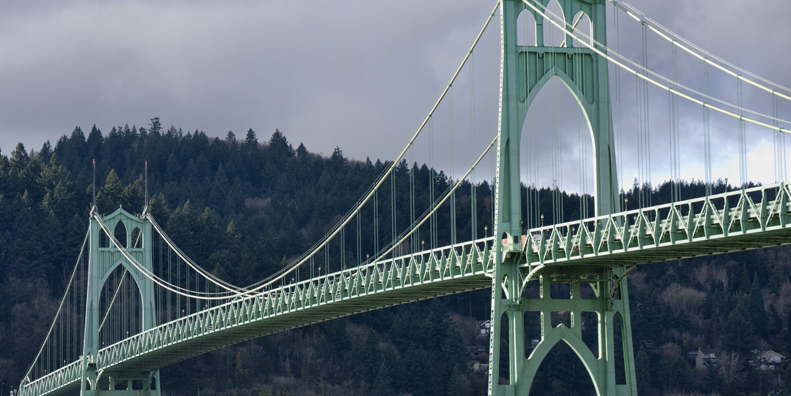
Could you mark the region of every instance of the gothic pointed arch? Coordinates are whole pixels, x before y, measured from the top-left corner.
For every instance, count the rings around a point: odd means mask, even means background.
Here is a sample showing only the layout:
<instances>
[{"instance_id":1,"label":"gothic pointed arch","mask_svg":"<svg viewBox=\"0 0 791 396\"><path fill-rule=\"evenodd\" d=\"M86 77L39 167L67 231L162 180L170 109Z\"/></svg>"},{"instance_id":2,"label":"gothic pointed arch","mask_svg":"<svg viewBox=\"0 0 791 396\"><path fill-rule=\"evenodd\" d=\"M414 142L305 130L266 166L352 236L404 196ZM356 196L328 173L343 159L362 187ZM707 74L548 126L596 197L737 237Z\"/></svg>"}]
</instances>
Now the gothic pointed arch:
<instances>
[{"instance_id":1,"label":"gothic pointed arch","mask_svg":"<svg viewBox=\"0 0 791 396\"><path fill-rule=\"evenodd\" d=\"M593 45L593 31L594 31L592 22L588 14L584 11L580 9L572 19L572 26L574 29L575 36L576 36L582 39L589 45ZM571 46L575 48L587 48L584 44L580 43L578 39L574 38Z\"/></svg>"},{"instance_id":2,"label":"gothic pointed arch","mask_svg":"<svg viewBox=\"0 0 791 396\"><path fill-rule=\"evenodd\" d=\"M130 248L135 248L135 249L144 247L143 246L143 234L139 227L135 227L132 231L131 235L130 236Z\"/></svg>"},{"instance_id":3,"label":"gothic pointed arch","mask_svg":"<svg viewBox=\"0 0 791 396\"><path fill-rule=\"evenodd\" d=\"M558 27L546 20L543 24L543 30L544 46L551 47L564 47L568 46L565 42L566 34ZM565 13L558 0L550 0L545 7L546 14L554 19L553 13L559 20L566 21Z\"/></svg>"},{"instance_id":4,"label":"gothic pointed arch","mask_svg":"<svg viewBox=\"0 0 791 396\"><path fill-rule=\"evenodd\" d=\"M597 382L597 378L600 378L599 371L599 361L593 354L590 349L574 331L564 325L560 325L545 335L529 356L528 360L537 362L539 365L553 348L562 340L573 350L575 354L582 362L595 388L598 395L602 395L602 386ZM522 376L527 384L532 384L535 378L535 371L526 369L528 365L524 365Z\"/></svg>"},{"instance_id":5,"label":"gothic pointed arch","mask_svg":"<svg viewBox=\"0 0 791 396\"><path fill-rule=\"evenodd\" d=\"M114 236L122 248L127 248L127 230L123 220L119 220L116 225L114 231Z\"/></svg>"},{"instance_id":6,"label":"gothic pointed arch","mask_svg":"<svg viewBox=\"0 0 791 396\"><path fill-rule=\"evenodd\" d=\"M532 13L527 9L522 10L517 18L517 24L516 28L517 32L517 45L522 46L537 46L537 26L535 18Z\"/></svg>"},{"instance_id":7,"label":"gothic pointed arch","mask_svg":"<svg viewBox=\"0 0 791 396\"><path fill-rule=\"evenodd\" d=\"M124 261L118 261L113 269L109 270L103 280L98 300L99 337L100 347L106 347L142 331L143 327L143 296L137 280L126 267Z\"/></svg>"}]
</instances>

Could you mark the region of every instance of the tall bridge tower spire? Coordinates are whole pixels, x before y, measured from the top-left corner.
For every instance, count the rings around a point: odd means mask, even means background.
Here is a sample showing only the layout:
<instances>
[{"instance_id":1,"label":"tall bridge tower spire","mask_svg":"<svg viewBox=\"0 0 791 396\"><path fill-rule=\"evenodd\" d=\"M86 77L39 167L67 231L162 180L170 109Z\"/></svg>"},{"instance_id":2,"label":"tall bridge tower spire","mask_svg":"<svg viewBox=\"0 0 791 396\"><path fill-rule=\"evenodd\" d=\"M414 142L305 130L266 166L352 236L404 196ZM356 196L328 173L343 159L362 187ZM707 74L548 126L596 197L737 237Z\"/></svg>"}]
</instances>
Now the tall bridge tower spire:
<instances>
[{"instance_id":1,"label":"tall bridge tower spire","mask_svg":"<svg viewBox=\"0 0 791 396\"><path fill-rule=\"evenodd\" d=\"M134 216L120 208L111 214L100 219L92 218L90 224L90 256L89 260L84 341L82 360L82 376L80 386L80 395L117 395L142 394L153 396L160 396L159 371L127 367L106 371L101 369L100 359L113 358L100 356L100 350L137 333L152 329L157 323L153 281L138 268L127 260L118 247L104 232L102 225L106 226L126 251L149 272L153 273L153 229L150 222ZM127 282L127 290L133 291L122 308L126 326L115 326L116 319L108 312L122 303L115 303L123 282ZM111 276L117 269L122 269L120 278Z\"/></svg>"},{"instance_id":2,"label":"tall bridge tower spire","mask_svg":"<svg viewBox=\"0 0 791 396\"><path fill-rule=\"evenodd\" d=\"M632 341L625 267L579 266L547 267L527 260L521 245L534 235L523 235L521 202L520 155L522 127L532 101L551 78L558 77L568 87L581 109L592 134L594 161L596 216L606 215L619 211L615 150L607 60L588 48L573 48L573 39L567 33L562 47L549 47L543 36L543 25L550 23L542 17L549 0L501 0L501 65L497 178L496 237L496 249L492 288L489 395L527 395L540 364L555 344L562 340L570 346L585 366L599 395L636 395ZM606 0L559 0L565 22L571 26L580 12L586 14L592 23L592 39L606 46ZM536 23L536 46L517 45L517 20L521 12L531 13ZM598 348L589 348L582 340L582 312L595 312ZM525 338L525 315L529 312L540 312L540 342L532 348ZM625 381L617 381L615 331L621 331ZM571 295L563 299L553 299L549 290L554 283L567 283ZM529 299L524 297L525 286L531 280L539 283L539 298ZM552 312L568 312L571 324L552 325ZM582 287L591 287L593 299L582 299ZM528 130L524 133L536 133L540 131Z\"/></svg>"}]
</instances>

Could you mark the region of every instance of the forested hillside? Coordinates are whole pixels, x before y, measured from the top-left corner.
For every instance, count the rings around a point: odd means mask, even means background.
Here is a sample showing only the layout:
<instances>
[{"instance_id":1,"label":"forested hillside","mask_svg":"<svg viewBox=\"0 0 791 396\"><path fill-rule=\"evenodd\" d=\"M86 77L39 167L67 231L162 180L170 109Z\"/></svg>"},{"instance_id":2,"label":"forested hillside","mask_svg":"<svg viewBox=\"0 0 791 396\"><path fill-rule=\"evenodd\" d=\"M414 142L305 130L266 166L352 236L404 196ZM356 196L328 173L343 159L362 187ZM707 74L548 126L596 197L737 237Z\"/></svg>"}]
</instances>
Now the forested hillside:
<instances>
[{"instance_id":1,"label":"forested hillside","mask_svg":"<svg viewBox=\"0 0 791 396\"><path fill-rule=\"evenodd\" d=\"M100 213L110 213L120 205L132 213L142 212L144 200L143 170L147 159L151 212L180 248L208 270L235 284L244 285L267 276L306 250L359 199L388 163L347 159L338 147L328 158L312 153L301 143L295 148L279 130L261 142L252 129L239 139L230 131L225 139L210 138L203 132L184 133L174 127L164 130L156 117L145 128L115 127L105 135L95 127L86 134L79 128L37 151L28 151L21 144L9 153L0 152L0 381L5 383L4 392L17 385L45 336L85 235L91 202L92 160L96 159L97 203ZM167 395L476 395L485 394L486 376L471 369L473 361L488 362L486 355L471 356L468 346L488 347L488 340L477 337L476 321L489 320L489 289L351 316L282 333L212 352L162 370L163 389ZM778 248L647 265L628 275L638 385L641 395L786 393L791 384L791 370L760 371L751 363L755 351L791 352L791 333L788 326L791 307L791 248ZM544 363L533 387L534 394L589 395L594 393L590 379L571 349L561 342ZM415 171L415 201L418 214L429 205L429 182L443 192L452 181L440 171L433 175L426 165L400 163L396 171L396 202L409 203L409 171ZM483 181L476 185L479 236L491 222L492 186ZM697 371L686 357L699 349L717 349L718 363ZM581 208L578 194L563 194L563 221L578 220ZM551 224L552 191L535 189L546 224ZM438 214L439 242L449 242L450 215L446 208ZM458 234L470 235L469 204L459 206ZM664 184L650 191L653 204L670 201L670 185ZM682 198L704 195L704 185L696 182L681 185ZM470 202L471 184L458 189L458 202ZM382 205L381 222L390 224L389 205ZM409 223L409 209L398 212L398 224ZM638 202L639 186L625 193L631 202ZM389 229L379 233L382 246L392 238ZM375 242L367 237L362 250L371 251ZM727 186L719 181L714 192L722 192ZM390 200L388 187L380 199Z\"/></svg>"}]
</instances>

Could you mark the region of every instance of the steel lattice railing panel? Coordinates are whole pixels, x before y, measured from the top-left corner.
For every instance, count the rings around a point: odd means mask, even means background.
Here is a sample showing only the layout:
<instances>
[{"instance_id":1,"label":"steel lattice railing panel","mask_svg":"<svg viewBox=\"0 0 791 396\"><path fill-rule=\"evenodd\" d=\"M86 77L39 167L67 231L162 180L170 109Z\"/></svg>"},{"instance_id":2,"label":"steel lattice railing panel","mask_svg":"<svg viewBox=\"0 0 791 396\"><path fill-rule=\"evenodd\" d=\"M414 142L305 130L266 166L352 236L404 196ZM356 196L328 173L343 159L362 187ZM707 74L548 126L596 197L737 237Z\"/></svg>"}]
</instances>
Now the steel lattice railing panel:
<instances>
[{"instance_id":1,"label":"steel lattice railing panel","mask_svg":"<svg viewBox=\"0 0 791 396\"><path fill-rule=\"evenodd\" d=\"M522 244L504 247L505 254L519 252L526 268L542 265L563 265L567 263L601 265L635 264L782 244L786 240L771 237L771 231L786 230L789 202L789 191L785 185L756 188L616 214L532 230ZM378 297L401 289L419 286L430 289L450 280L471 276L480 278L493 264L492 248L493 237L483 241L471 242L382 261L323 276L213 308L162 326L102 350L99 357L99 367L107 367L124 364L153 351L217 333L228 332L255 322L279 316L284 316L282 329L297 327L317 321L310 315L291 324L286 318L306 309L332 305L347 300L370 300L349 307L350 312L330 312L338 317L383 306ZM439 290L436 295L447 294L448 290ZM218 347L226 345L223 340L217 340ZM204 349L214 349L213 345L206 344ZM268 329L259 335L272 333Z\"/></svg>"},{"instance_id":2,"label":"steel lattice railing panel","mask_svg":"<svg viewBox=\"0 0 791 396\"><path fill-rule=\"evenodd\" d=\"M522 254L525 268L541 265L612 265L639 264L780 245L789 243L784 235L788 234L790 188L783 184L734 191L717 195L629 211L531 230L521 244L506 245L505 250Z\"/></svg>"},{"instance_id":3,"label":"steel lattice railing panel","mask_svg":"<svg viewBox=\"0 0 791 396\"><path fill-rule=\"evenodd\" d=\"M470 242L367 264L272 290L214 307L157 327L100 350L97 360L97 369L155 368L234 343L283 330L385 306L487 287L491 284L485 273L493 268L492 237L474 242ZM155 365L149 365L147 356L157 355Z\"/></svg>"},{"instance_id":4,"label":"steel lattice railing panel","mask_svg":"<svg viewBox=\"0 0 791 396\"><path fill-rule=\"evenodd\" d=\"M61 393L70 392L76 389L78 390L82 372L82 360L77 360L59 369L25 385L20 391L20 396L47 395L53 395Z\"/></svg>"}]
</instances>

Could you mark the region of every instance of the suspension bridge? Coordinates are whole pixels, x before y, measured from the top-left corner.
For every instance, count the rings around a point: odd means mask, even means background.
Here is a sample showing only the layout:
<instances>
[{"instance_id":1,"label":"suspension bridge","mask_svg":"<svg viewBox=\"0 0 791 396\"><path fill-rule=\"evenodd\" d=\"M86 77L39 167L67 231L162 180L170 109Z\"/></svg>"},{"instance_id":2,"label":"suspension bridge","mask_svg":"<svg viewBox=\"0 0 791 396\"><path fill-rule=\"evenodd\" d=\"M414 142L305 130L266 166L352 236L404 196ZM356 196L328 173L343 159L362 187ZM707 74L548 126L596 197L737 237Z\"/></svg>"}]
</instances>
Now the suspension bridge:
<instances>
[{"instance_id":1,"label":"suspension bridge","mask_svg":"<svg viewBox=\"0 0 791 396\"><path fill-rule=\"evenodd\" d=\"M84 242L57 314L35 359L19 385L19 395L102 394L161 394L159 368L223 347L270 334L375 309L484 288L492 288L489 381L489 395L527 395L542 359L560 340L568 344L584 364L598 395L637 395L626 274L644 264L788 244L791 233L791 188L785 184L785 134L791 132L791 124L780 117L781 105L791 101L791 90L736 67L673 33L628 4L609 0L498 0L452 78L411 139L349 212L314 246L275 274L243 288L214 276L177 247L148 210L148 199L142 214L132 214L121 208L108 215L99 214L94 204ZM577 219L563 218L563 144L555 118L550 132L535 128L529 108L552 79L559 79L575 97L580 113L580 207ZM740 188L713 193L711 133L726 121L734 125L739 141ZM691 134L701 135L706 196L681 201L681 144ZM770 135L774 150L775 184L747 187L747 141ZM396 202L396 168L403 160L413 161L428 152L430 166L429 203L416 203L416 167L409 171L410 202ZM537 161L537 136L552 134L553 220L546 227L535 188L542 172ZM669 203L652 205L652 140L659 134L669 141L668 159L672 192ZM634 61L619 52L620 19L637 24L642 36L642 59ZM485 109L476 108L475 63L480 74L482 59L490 59L496 94ZM624 149L635 151L639 198L630 210L622 190ZM436 191L435 152L443 150L449 160L450 187ZM525 314L539 313L541 341L533 348L525 348ZM680 78L677 60L681 54L700 64L696 87ZM649 67L648 54L666 50L674 63L669 77ZM597 346L591 347L582 341L582 313L595 313ZM494 180L494 196L488 206L476 196L476 182L489 172ZM736 103L711 94L711 86L727 78L737 87ZM766 96L769 110L749 108L743 102L743 85ZM679 120L690 109L698 113L699 125L682 133ZM469 89L469 108L453 111L460 86ZM570 283L569 298L551 298L551 284ZM553 324L551 314L570 311L570 324ZM485 34L491 34L493 57L480 50ZM450 216L450 230L439 230L437 218L442 213ZM448 146L434 144L440 129L449 131ZM492 223L478 223L480 210L492 210ZM470 200L457 200L457 191L471 185ZM608 8L613 25L616 40L607 40ZM667 100L659 110L648 106L657 95ZM409 211L409 223L399 225L395 213ZM667 48L648 48L649 37L663 41ZM657 111L666 120L663 131L656 128ZM462 236L459 213L469 216ZM373 224L374 236L363 233L363 224ZM615 368L621 362L625 376L618 379ZM636 140L636 147L625 147L624 138ZM365 251L366 239L373 239L373 250ZM480 126L488 111L493 122ZM465 163L463 172L453 171L458 163ZM592 190L587 186L588 172L592 172ZM447 104L447 119L438 119ZM632 87L635 96L621 96ZM525 292L534 286L537 296ZM710 78L709 69L721 75ZM553 109L558 115L570 109Z\"/></svg>"}]
</instances>

